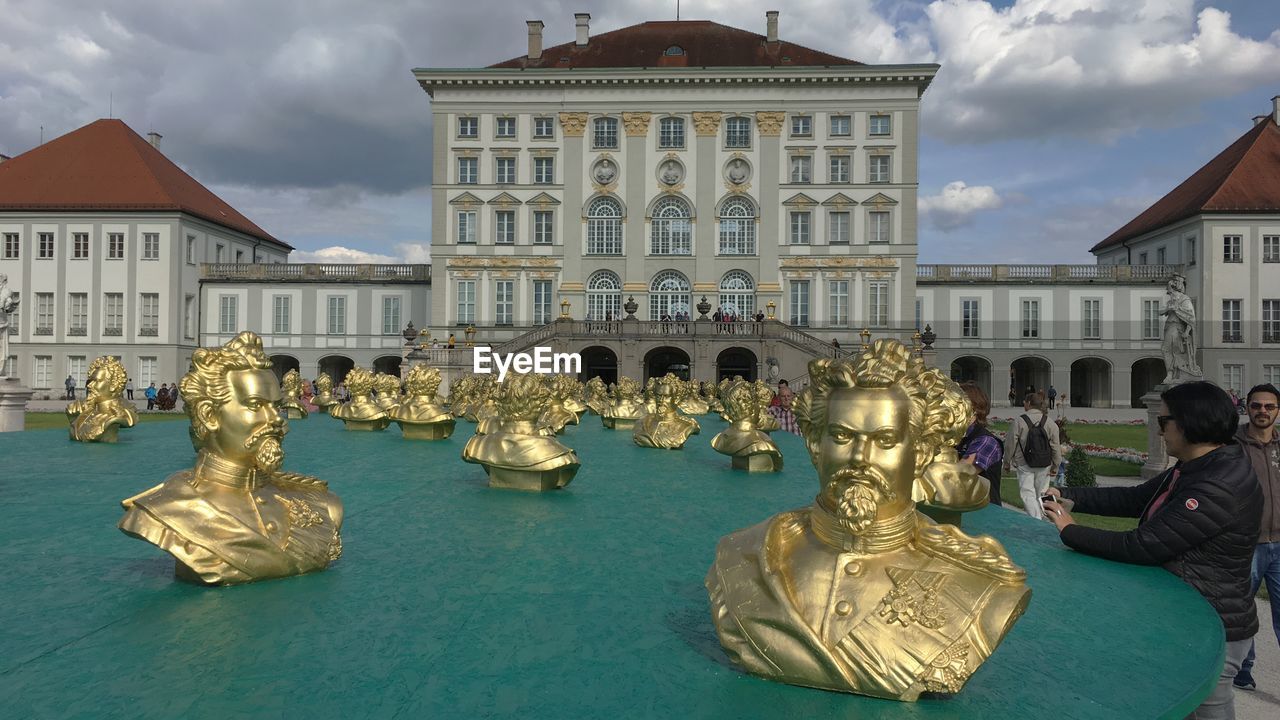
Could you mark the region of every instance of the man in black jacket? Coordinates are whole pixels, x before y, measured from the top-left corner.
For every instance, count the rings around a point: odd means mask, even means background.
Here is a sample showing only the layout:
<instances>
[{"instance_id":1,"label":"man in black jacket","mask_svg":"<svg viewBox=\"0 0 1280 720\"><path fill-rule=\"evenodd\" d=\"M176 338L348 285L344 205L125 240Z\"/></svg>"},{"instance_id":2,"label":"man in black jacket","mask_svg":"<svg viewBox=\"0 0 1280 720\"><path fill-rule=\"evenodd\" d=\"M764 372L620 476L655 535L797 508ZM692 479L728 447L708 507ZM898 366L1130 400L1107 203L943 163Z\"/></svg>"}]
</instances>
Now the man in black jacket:
<instances>
[{"instance_id":1,"label":"man in black jacket","mask_svg":"<svg viewBox=\"0 0 1280 720\"><path fill-rule=\"evenodd\" d=\"M1077 551L1115 561L1162 566L1182 578L1206 598L1222 618L1227 643L1224 666L1216 688L1192 716L1198 718L1234 718L1232 682L1260 625L1250 584L1253 550L1259 534L1263 501L1261 490L1247 456L1234 438L1238 419L1229 395L1210 382L1190 382L1164 390L1158 420L1169 454L1178 460L1177 465L1138 487L1049 489L1049 494L1075 502L1075 511L1107 516L1139 518L1138 528L1123 533L1079 526L1059 501L1044 502L1046 513L1059 529L1062 542Z\"/></svg>"}]
</instances>

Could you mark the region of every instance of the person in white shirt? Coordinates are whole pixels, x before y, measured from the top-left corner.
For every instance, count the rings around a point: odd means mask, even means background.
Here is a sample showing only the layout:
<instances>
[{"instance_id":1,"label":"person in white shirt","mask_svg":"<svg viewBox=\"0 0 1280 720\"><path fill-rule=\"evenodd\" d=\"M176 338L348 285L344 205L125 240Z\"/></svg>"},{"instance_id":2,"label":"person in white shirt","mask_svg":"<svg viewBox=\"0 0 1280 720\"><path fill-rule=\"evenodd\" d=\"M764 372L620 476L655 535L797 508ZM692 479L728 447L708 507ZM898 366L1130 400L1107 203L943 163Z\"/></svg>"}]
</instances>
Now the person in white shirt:
<instances>
[{"instance_id":1,"label":"person in white shirt","mask_svg":"<svg viewBox=\"0 0 1280 720\"><path fill-rule=\"evenodd\" d=\"M1059 467L1063 457L1057 423L1047 417L1045 393L1041 391L1027 393L1024 399L1024 414L1012 420L1005 438L1004 469L1016 471L1020 496L1027 514L1038 519L1045 519L1040 499L1049 486L1051 471ZM1036 454L1038 444L1031 436L1034 428L1043 431L1047 439L1047 447L1044 451L1045 457L1027 457Z\"/></svg>"}]
</instances>

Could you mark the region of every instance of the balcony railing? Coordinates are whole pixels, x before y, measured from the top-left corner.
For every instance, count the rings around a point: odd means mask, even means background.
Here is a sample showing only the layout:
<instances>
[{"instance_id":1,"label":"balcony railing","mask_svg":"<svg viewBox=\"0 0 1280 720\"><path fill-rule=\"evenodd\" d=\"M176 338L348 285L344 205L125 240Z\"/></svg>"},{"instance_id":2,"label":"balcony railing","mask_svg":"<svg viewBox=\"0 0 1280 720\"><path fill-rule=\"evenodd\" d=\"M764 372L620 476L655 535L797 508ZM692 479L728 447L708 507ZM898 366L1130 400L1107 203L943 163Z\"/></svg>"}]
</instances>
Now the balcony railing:
<instances>
[{"instance_id":1,"label":"balcony railing","mask_svg":"<svg viewBox=\"0 0 1280 720\"><path fill-rule=\"evenodd\" d=\"M1182 271L1181 265L1073 265L1030 264L1026 265L941 265L923 264L917 266L917 281L922 284L930 284L956 282L1005 282L1022 283L1040 281L1063 283L1092 283L1101 282L1124 283L1163 283L1171 276Z\"/></svg>"},{"instance_id":2,"label":"balcony railing","mask_svg":"<svg viewBox=\"0 0 1280 720\"><path fill-rule=\"evenodd\" d=\"M208 281L279 281L302 282L417 282L430 284L432 267L428 264L351 264L305 263L270 264L262 263L206 263L201 265L201 279Z\"/></svg>"}]
</instances>

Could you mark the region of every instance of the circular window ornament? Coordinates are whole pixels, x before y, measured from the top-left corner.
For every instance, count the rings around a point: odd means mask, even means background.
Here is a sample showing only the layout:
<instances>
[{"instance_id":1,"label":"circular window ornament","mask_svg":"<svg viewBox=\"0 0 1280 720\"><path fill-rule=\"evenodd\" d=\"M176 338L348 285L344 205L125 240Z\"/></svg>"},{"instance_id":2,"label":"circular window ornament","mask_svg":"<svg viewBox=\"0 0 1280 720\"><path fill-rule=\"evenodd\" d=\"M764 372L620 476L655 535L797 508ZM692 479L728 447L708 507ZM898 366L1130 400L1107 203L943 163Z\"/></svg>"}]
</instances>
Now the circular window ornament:
<instances>
[{"instance_id":1,"label":"circular window ornament","mask_svg":"<svg viewBox=\"0 0 1280 720\"><path fill-rule=\"evenodd\" d=\"M668 186L673 186L679 183L684 179L685 173L684 167L679 160L672 158L668 158L660 163L658 167L658 178L661 183Z\"/></svg>"},{"instance_id":2,"label":"circular window ornament","mask_svg":"<svg viewBox=\"0 0 1280 720\"><path fill-rule=\"evenodd\" d=\"M617 179L619 170L617 163L608 157L599 159L593 166L592 171L592 177L595 182L600 185L610 185Z\"/></svg>"},{"instance_id":3,"label":"circular window ornament","mask_svg":"<svg viewBox=\"0 0 1280 720\"><path fill-rule=\"evenodd\" d=\"M725 165L725 177L728 182L734 185L741 185L747 182L751 177L751 168L750 164L746 159L740 158L733 158Z\"/></svg>"}]
</instances>

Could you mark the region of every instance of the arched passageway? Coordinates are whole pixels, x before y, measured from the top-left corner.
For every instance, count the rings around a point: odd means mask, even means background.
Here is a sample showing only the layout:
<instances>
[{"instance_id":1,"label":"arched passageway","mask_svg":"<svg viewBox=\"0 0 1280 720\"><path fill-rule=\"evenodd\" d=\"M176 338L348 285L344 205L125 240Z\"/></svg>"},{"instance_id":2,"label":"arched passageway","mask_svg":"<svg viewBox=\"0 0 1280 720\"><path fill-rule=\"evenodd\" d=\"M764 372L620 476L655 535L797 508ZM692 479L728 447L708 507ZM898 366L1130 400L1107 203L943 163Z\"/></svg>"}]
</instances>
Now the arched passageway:
<instances>
[{"instance_id":1,"label":"arched passageway","mask_svg":"<svg viewBox=\"0 0 1280 720\"><path fill-rule=\"evenodd\" d=\"M1071 377L1070 397L1072 407L1111 407L1111 365L1107 360L1095 357L1086 357L1074 361L1071 366Z\"/></svg>"},{"instance_id":2,"label":"arched passageway","mask_svg":"<svg viewBox=\"0 0 1280 720\"><path fill-rule=\"evenodd\" d=\"M646 381L651 377L662 377L668 373L672 373L685 380L690 378L690 357L684 350L675 347L665 346L651 350L647 353L644 360L645 376L642 380Z\"/></svg>"},{"instance_id":3,"label":"arched passageway","mask_svg":"<svg viewBox=\"0 0 1280 720\"><path fill-rule=\"evenodd\" d=\"M1131 367L1131 406L1135 408L1145 407L1141 401L1142 397L1153 390L1164 378L1166 374L1166 366L1161 358L1141 358L1133 363Z\"/></svg>"},{"instance_id":4,"label":"arched passageway","mask_svg":"<svg viewBox=\"0 0 1280 720\"><path fill-rule=\"evenodd\" d=\"M372 369L376 373L384 373L400 377L401 372L402 358L398 356L380 356L374 360Z\"/></svg>"},{"instance_id":5,"label":"arched passageway","mask_svg":"<svg viewBox=\"0 0 1280 720\"><path fill-rule=\"evenodd\" d=\"M952 379L958 382L971 381L978 385L992 400L994 406L999 398L1003 398L1004 393L993 397L992 388L992 367L990 361L980 356L961 356L952 361L950 368L950 374Z\"/></svg>"},{"instance_id":6,"label":"arched passageway","mask_svg":"<svg viewBox=\"0 0 1280 720\"><path fill-rule=\"evenodd\" d=\"M335 386L344 381L347 374L354 366L354 361L347 357L339 355L332 355L321 358L318 364L318 368L320 372L328 374L333 381Z\"/></svg>"},{"instance_id":7,"label":"arched passageway","mask_svg":"<svg viewBox=\"0 0 1280 720\"><path fill-rule=\"evenodd\" d=\"M757 377L758 362L754 353L746 348L732 347L721 352L717 357L717 364L716 381L739 376L749 381L754 381Z\"/></svg>"},{"instance_id":8,"label":"arched passageway","mask_svg":"<svg viewBox=\"0 0 1280 720\"><path fill-rule=\"evenodd\" d=\"M579 379L584 383L594 377L598 377L607 384L616 383L618 378L618 363L616 353L608 347L600 346L590 346L580 351L582 362L582 373Z\"/></svg>"},{"instance_id":9,"label":"arched passageway","mask_svg":"<svg viewBox=\"0 0 1280 720\"><path fill-rule=\"evenodd\" d=\"M300 365L299 360L293 356L280 354L280 355L271 355L272 369L278 380L282 380L285 374L290 370L300 370Z\"/></svg>"}]
</instances>

